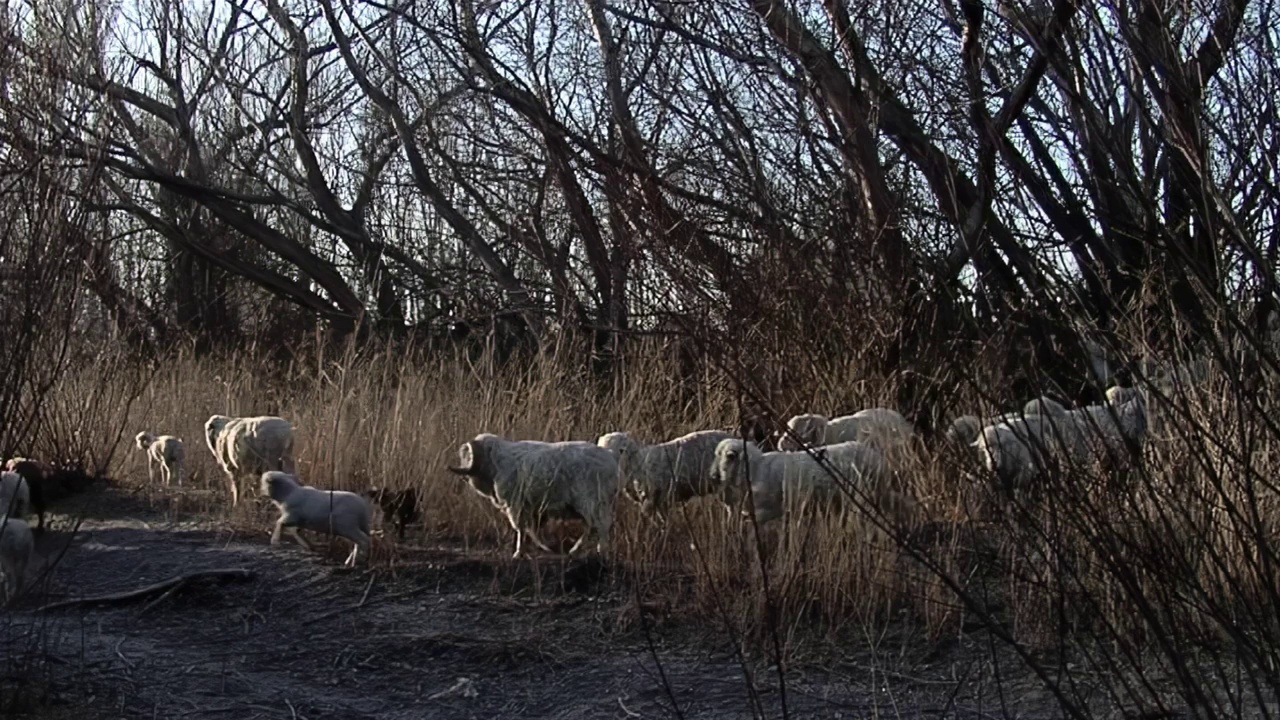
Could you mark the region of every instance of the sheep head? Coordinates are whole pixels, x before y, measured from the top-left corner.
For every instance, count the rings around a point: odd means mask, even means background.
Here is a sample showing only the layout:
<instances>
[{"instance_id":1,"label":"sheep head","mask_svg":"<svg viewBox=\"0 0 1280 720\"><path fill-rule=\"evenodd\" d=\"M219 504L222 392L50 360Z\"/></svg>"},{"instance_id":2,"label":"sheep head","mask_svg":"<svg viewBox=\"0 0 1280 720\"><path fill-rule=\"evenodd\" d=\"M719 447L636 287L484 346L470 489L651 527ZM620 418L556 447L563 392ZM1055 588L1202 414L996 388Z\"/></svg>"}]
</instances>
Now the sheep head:
<instances>
[{"instance_id":1,"label":"sheep head","mask_svg":"<svg viewBox=\"0 0 1280 720\"><path fill-rule=\"evenodd\" d=\"M148 432L144 431L137 434L135 439L138 449L147 450L155 441L155 436Z\"/></svg>"},{"instance_id":2,"label":"sheep head","mask_svg":"<svg viewBox=\"0 0 1280 720\"><path fill-rule=\"evenodd\" d=\"M971 445L980 433L982 428L981 421L976 415L963 415L955 418L943 436L950 442L967 445Z\"/></svg>"},{"instance_id":3,"label":"sheep head","mask_svg":"<svg viewBox=\"0 0 1280 720\"><path fill-rule=\"evenodd\" d=\"M801 443L808 445L822 445L824 430L829 421L827 417L816 414L803 414L794 416L788 421L786 429L778 431L778 449L785 451L794 451L802 449Z\"/></svg>"},{"instance_id":4,"label":"sheep head","mask_svg":"<svg viewBox=\"0 0 1280 720\"><path fill-rule=\"evenodd\" d=\"M223 415L212 415L206 422L204 426L206 438L210 449L215 455L218 455L218 439L227 425L231 422L233 418Z\"/></svg>"},{"instance_id":5,"label":"sheep head","mask_svg":"<svg viewBox=\"0 0 1280 720\"><path fill-rule=\"evenodd\" d=\"M618 457L620 467L625 472L627 466L639 452L640 446L635 440L631 438L628 432L622 431L605 434L596 441L598 446L615 453Z\"/></svg>"},{"instance_id":6,"label":"sheep head","mask_svg":"<svg viewBox=\"0 0 1280 720\"><path fill-rule=\"evenodd\" d=\"M283 502L293 490L299 486L297 479L287 473L279 471L267 471L260 478L260 494L276 502Z\"/></svg>"},{"instance_id":7,"label":"sheep head","mask_svg":"<svg viewBox=\"0 0 1280 720\"><path fill-rule=\"evenodd\" d=\"M746 497L743 487L746 480L743 464L759 461L761 453L754 443L735 438L724 440L717 445L713 472L725 503L731 507L738 508Z\"/></svg>"},{"instance_id":8,"label":"sheep head","mask_svg":"<svg viewBox=\"0 0 1280 720\"><path fill-rule=\"evenodd\" d=\"M1139 437L1149 431L1149 420L1147 414L1144 394L1135 387L1122 387L1117 385L1108 388L1105 395L1108 403L1114 408L1123 428L1123 432L1129 437Z\"/></svg>"},{"instance_id":9,"label":"sheep head","mask_svg":"<svg viewBox=\"0 0 1280 720\"><path fill-rule=\"evenodd\" d=\"M485 433L477 436L459 447L459 465L446 467L450 472L464 476L474 491L488 498L496 497L491 458L491 442L497 440L497 436Z\"/></svg>"},{"instance_id":10,"label":"sheep head","mask_svg":"<svg viewBox=\"0 0 1280 720\"><path fill-rule=\"evenodd\" d=\"M1107 389L1105 396L1108 403L1117 407L1140 395L1136 388L1116 385Z\"/></svg>"},{"instance_id":11,"label":"sheep head","mask_svg":"<svg viewBox=\"0 0 1280 720\"><path fill-rule=\"evenodd\" d=\"M629 433L625 431L613 432L600 436L597 442L597 446L616 452L621 453L638 445L630 437Z\"/></svg>"},{"instance_id":12,"label":"sheep head","mask_svg":"<svg viewBox=\"0 0 1280 720\"><path fill-rule=\"evenodd\" d=\"M481 459L483 454L483 447L474 440L462 444L458 449L459 464L447 466L447 470L452 473L467 476L478 474Z\"/></svg>"}]
</instances>

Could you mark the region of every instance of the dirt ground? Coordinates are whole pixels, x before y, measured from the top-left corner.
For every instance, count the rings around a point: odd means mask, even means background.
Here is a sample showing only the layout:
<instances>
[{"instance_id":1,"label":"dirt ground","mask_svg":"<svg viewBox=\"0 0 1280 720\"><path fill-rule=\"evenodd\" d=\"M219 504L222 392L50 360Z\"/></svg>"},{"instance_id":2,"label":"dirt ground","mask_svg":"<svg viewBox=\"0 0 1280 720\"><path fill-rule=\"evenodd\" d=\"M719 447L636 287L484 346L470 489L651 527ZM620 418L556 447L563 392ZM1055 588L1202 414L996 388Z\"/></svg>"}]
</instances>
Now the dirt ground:
<instances>
[{"instance_id":1,"label":"dirt ground","mask_svg":"<svg viewBox=\"0 0 1280 720\"><path fill-rule=\"evenodd\" d=\"M474 553L447 546L403 548L392 568L343 570L344 547L309 553L288 541L272 549L266 530L236 533L196 517L177 520L116 488L77 501L87 513L74 537L62 517L38 541L46 564L67 550L33 592L0 619L0 702L9 717L141 718L485 718L735 718L784 716L776 672L764 662L749 663L759 709L753 710L752 695L724 628L619 621L636 608L595 562L549 558L510 564L497 548ZM789 668L785 693L789 717L836 718L899 717L1056 717L1047 695L1030 680L997 682L984 637L971 636L920 661L877 658L868 645L848 647L831 661ZM248 580L191 584L158 601L155 596L117 605L83 606L37 613L47 603L136 589L185 573L218 568L245 568L253 573Z\"/></svg>"}]
</instances>

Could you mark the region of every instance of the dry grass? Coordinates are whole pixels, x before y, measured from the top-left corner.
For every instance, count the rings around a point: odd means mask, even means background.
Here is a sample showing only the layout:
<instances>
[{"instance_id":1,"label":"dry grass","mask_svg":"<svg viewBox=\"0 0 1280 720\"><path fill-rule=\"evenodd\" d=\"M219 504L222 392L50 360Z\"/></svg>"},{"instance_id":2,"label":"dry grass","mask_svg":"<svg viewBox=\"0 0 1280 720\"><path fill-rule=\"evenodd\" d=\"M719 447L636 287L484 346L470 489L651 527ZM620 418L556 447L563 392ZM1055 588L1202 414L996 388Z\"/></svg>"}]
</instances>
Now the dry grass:
<instances>
[{"instance_id":1,"label":"dry grass","mask_svg":"<svg viewBox=\"0 0 1280 720\"><path fill-rule=\"evenodd\" d=\"M999 509L981 488L961 478L962 452L912 459L905 474L922 512L910 532L887 532L864 517L824 520L790 530L790 536L767 555L762 571L750 529L709 498L690 503L664 528L645 522L631 504L620 500L614 556L618 589L638 593L641 604L663 608L672 622L725 622L761 642L775 626L790 652L802 652L814 642L907 627L916 638L940 639L982 619L981 605L1008 628L1009 638L1033 650L1060 646L1066 637L1082 646L1115 641L1135 656L1173 631L1207 644L1240 636L1231 624L1250 617L1253 638L1274 626L1258 608L1274 607L1279 595L1271 539L1274 439L1241 413L1238 398L1224 397L1212 381L1187 404L1200 426L1225 429L1212 439L1191 432L1184 440L1152 443L1142 472L1125 474L1125 487L1084 481L1078 471L1049 482L1039 505ZM269 512L251 502L227 512L222 477L201 437L202 422L211 414L282 414L297 426L299 469L308 484L360 491L365 483L418 489L429 540L505 556L513 540L510 531L489 505L444 470L461 442L484 430L515 438L593 440L604 432L625 428L651 442L699 429L734 426L739 414L730 385L709 381L695 394L669 381L660 360L651 358L608 388L587 379L567 360L546 357L501 371L447 357L423 362L395 352L278 367L247 361L180 357L152 371L135 403L75 404L75 395L92 380L107 386L106 395L125 395L131 372L105 378L98 367L84 368L82 382L71 377L54 402L64 412L95 412L86 427L121 428L125 438L143 428L185 437L198 494L185 496L186 510L206 510L254 532L268 532ZM110 472L136 485L145 485L145 459L140 451L117 454ZM883 397L846 391L820 405L839 409L886 404ZM381 541L375 561L395 565L391 538Z\"/></svg>"}]
</instances>

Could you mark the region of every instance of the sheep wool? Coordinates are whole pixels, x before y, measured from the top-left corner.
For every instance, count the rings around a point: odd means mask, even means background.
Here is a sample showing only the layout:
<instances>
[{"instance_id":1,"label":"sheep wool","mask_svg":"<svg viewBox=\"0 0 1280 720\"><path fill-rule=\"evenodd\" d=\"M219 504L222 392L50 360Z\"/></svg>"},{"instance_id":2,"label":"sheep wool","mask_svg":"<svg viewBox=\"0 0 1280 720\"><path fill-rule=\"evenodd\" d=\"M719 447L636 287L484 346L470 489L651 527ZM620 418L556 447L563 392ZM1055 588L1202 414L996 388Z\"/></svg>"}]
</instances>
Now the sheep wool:
<instances>
[{"instance_id":1,"label":"sheep wool","mask_svg":"<svg viewBox=\"0 0 1280 720\"><path fill-rule=\"evenodd\" d=\"M154 482L155 466L160 466L161 475L166 485L170 485L176 476L178 486L182 486L185 460L185 446L181 439L171 435L156 436L146 431L138 433L135 439L138 448L146 452L148 463L148 480Z\"/></svg>"},{"instance_id":2,"label":"sheep wool","mask_svg":"<svg viewBox=\"0 0 1280 720\"><path fill-rule=\"evenodd\" d=\"M803 451L781 451L764 453L753 443L734 438L722 441L717 447L715 469L721 490L721 498L730 510L754 515L757 523L762 525L783 516L788 508L796 508L811 502L815 507L831 506L838 510L844 500L836 480L816 455L824 456L833 468L858 485L878 502L886 497L892 475L881 451L869 444L850 441L827 446L814 453ZM745 508L747 488L750 489L752 508Z\"/></svg>"},{"instance_id":3,"label":"sheep wool","mask_svg":"<svg viewBox=\"0 0 1280 720\"><path fill-rule=\"evenodd\" d=\"M241 477L257 477L262 473L275 470L292 473L295 467L293 455L294 441L294 428L287 420L273 416L237 418L214 414L205 422L205 432L208 446L227 476L232 507L238 503L238 482Z\"/></svg>"},{"instance_id":4,"label":"sheep wool","mask_svg":"<svg viewBox=\"0 0 1280 720\"><path fill-rule=\"evenodd\" d=\"M310 544L299 534L299 530L335 535L350 540L354 546L343 565L354 566L360 557L369 558L371 514L369 505L365 498L353 492L320 489L300 484L296 476L280 471L269 471L261 475L259 492L270 500L282 511L271 536L271 545L280 543L282 533L286 531L305 549L311 550Z\"/></svg>"},{"instance_id":5,"label":"sheep wool","mask_svg":"<svg viewBox=\"0 0 1280 720\"><path fill-rule=\"evenodd\" d=\"M1051 398L1043 395L1028 402L1024 407L1022 411L1022 415L1052 415L1063 416L1067 414L1067 409L1061 404Z\"/></svg>"},{"instance_id":6,"label":"sheep wool","mask_svg":"<svg viewBox=\"0 0 1280 720\"><path fill-rule=\"evenodd\" d=\"M31 529L25 521L17 518L0 518L0 591L0 595L7 602L21 593L24 583L27 566L34 552L34 541Z\"/></svg>"},{"instance_id":7,"label":"sheep wool","mask_svg":"<svg viewBox=\"0 0 1280 720\"><path fill-rule=\"evenodd\" d=\"M1042 416L1037 415L989 425L983 428L973 443L980 461L987 471L995 477L1001 489L1007 496L1016 490L1024 488L1037 476L1047 455L1043 442L1044 422Z\"/></svg>"},{"instance_id":8,"label":"sheep wool","mask_svg":"<svg viewBox=\"0 0 1280 720\"><path fill-rule=\"evenodd\" d=\"M783 433L778 442L779 449L783 451L796 451L805 446L815 447L853 441L874 443L883 447L901 444L914 435L914 428L899 412L887 408L868 408L849 415L832 419L816 414L805 414L793 416L787 423L790 433Z\"/></svg>"},{"instance_id":9,"label":"sheep wool","mask_svg":"<svg viewBox=\"0 0 1280 720\"><path fill-rule=\"evenodd\" d=\"M672 505L714 492L715 486L712 481L716 447L723 440L733 438L733 434L718 429L692 432L669 441L653 445L641 445L626 432L613 432L599 437L597 444L618 454L624 494L639 505L646 516L654 516L665 522L665 514Z\"/></svg>"},{"instance_id":10,"label":"sheep wool","mask_svg":"<svg viewBox=\"0 0 1280 720\"><path fill-rule=\"evenodd\" d=\"M46 506L46 495L56 473L56 469L47 463L20 457L15 457L5 462L4 471L18 473L26 482L30 504L30 511L35 512L38 520L36 528L37 532L43 532ZM8 503L4 502L3 507L7 507ZM0 488L4 487L0 482ZM2 488L0 494L4 493Z\"/></svg>"},{"instance_id":11,"label":"sheep wool","mask_svg":"<svg viewBox=\"0 0 1280 720\"><path fill-rule=\"evenodd\" d=\"M976 441L982 430L983 426L982 420L977 415L961 415L954 419L944 434L945 439L950 442L965 446L972 445Z\"/></svg>"},{"instance_id":12,"label":"sheep wool","mask_svg":"<svg viewBox=\"0 0 1280 720\"><path fill-rule=\"evenodd\" d=\"M525 534L543 551L552 552L535 534L546 519L583 519L588 529L569 551L572 556L579 552L593 533L597 538L597 552L603 554L607 550L620 478L619 465L614 453L593 443L577 441L551 443L531 440L514 441L483 432L459 447L459 465L447 468L452 472L465 477L473 490L486 498L503 513L516 533L514 557L521 556Z\"/></svg>"},{"instance_id":13,"label":"sheep wool","mask_svg":"<svg viewBox=\"0 0 1280 720\"><path fill-rule=\"evenodd\" d=\"M30 487L25 478L17 472L7 470L0 473L0 517L22 518L28 515L31 509Z\"/></svg>"},{"instance_id":14,"label":"sheep wool","mask_svg":"<svg viewBox=\"0 0 1280 720\"><path fill-rule=\"evenodd\" d=\"M1075 424L1075 433L1081 440L1080 452L1083 460L1123 457L1128 452L1127 445L1133 441L1140 449L1145 442L1149 427L1144 394L1132 388L1111 387L1106 394L1107 402L1100 405L1091 405L1069 411L1064 416Z\"/></svg>"}]
</instances>

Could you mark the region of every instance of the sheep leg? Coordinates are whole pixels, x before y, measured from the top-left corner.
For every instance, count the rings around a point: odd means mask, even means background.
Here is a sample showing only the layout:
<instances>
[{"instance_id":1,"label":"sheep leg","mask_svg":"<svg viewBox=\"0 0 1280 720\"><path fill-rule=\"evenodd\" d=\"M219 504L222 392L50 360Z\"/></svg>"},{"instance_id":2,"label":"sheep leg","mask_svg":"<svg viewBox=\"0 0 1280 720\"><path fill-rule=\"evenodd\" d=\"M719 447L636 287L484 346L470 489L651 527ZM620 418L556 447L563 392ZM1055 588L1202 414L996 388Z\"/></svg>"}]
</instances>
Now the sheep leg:
<instances>
[{"instance_id":1,"label":"sheep leg","mask_svg":"<svg viewBox=\"0 0 1280 720\"><path fill-rule=\"evenodd\" d=\"M371 538L369 534L361 532L361 541L358 545L360 549L360 558L362 556L366 565L371 561Z\"/></svg>"},{"instance_id":2,"label":"sheep leg","mask_svg":"<svg viewBox=\"0 0 1280 720\"><path fill-rule=\"evenodd\" d=\"M641 505L641 511L644 516L661 524L666 524L666 519L664 514L658 507L656 500L652 498L646 498Z\"/></svg>"},{"instance_id":3,"label":"sheep leg","mask_svg":"<svg viewBox=\"0 0 1280 720\"><path fill-rule=\"evenodd\" d=\"M554 551L544 543L543 543L537 535L531 528L525 531L529 539L533 541L536 546L545 552L550 554L554 554Z\"/></svg>"},{"instance_id":4,"label":"sheep leg","mask_svg":"<svg viewBox=\"0 0 1280 720\"><path fill-rule=\"evenodd\" d=\"M148 451L147 459L148 469L148 480L149 484L154 483L155 479L154 474L154 460Z\"/></svg>"},{"instance_id":5,"label":"sheep leg","mask_svg":"<svg viewBox=\"0 0 1280 720\"><path fill-rule=\"evenodd\" d=\"M368 534L361 532L357 532L352 540L353 546L350 554L344 563L347 566L354 567L357 563L358 558L363 556L368 563L370 538Z\"/></svg>"},{"instance_id":6,"label":"sheep leg","mask_svg":"<svg viewBox=\"0 0 1280 720\"><path fill-rule=\"evenodd\" d=\"M183 485L184 463L180 462L175 464L175 472L177 476L177 483L179 487L182 487Z\"/></svg>"},{"instance_id":7,"label":"sheep leg","mask_svg":"<svg viewBox=\"0 0 1280 720\"><path fill-rule=\"evenodd\" d=\"M523 550L522 546L523 538L523 533L518 527L515 530L516 535L515 544L515 549L511 559L518 559L521 557Z\"/></svg>"},{"instance_id":8,"label":"sheep leg","mask_svg":"<svg viewBox=\"0 0 1280 720\"><path fill-rule=\"evenodd\" d=\"M569 555L573 556L580 552L594 534L597 541L596 546L598 552L603 554L608 546L611 518L609 514L601 512L595 518L586 521L586 530L574 545L569 549Z\"/></svg>"},{"instance_id":9,"label":"sheep leg","mask_svg":"<svg viewBox=\"0 0 1280 720\"><path fill-rule=\"evenodd\" d=\"M20 595L24 587L27 562L27 559L23 558L16 563L13 569L13 597Z\"/></svg>"},{"instance_id":10,"label":"sheep leg","mask_svg":"<svg viewBox=\"0 0 1280 720\"><path fill-rule=\"evenodd\" d=\"M603 555L608 551L610 545L611 528L613 520L612 514L610 513L602 516L594 525L597 538L596 552ZM663 521L665 522L665 515Z\"/></svg>"},{"instance_id":11,"label":"sheep leg","mask_svg":"<svg viewBox=\"0 0 1280 720\"><path fill-rule=\"evenodd\" d=\"M271 538L270 543L272 546L280 544L283 529L286 518L282 515L276 522Z\"/></svg>"},{"instance_id":12,"label":"sheep leg","mask_svg":"<svg viewBox=\"0 0 1280 720\"><path fill-rule=\"evenodd\" d=\"M232 507L236 506L238 502L238 485L236 475L229 471L227 473L230 498Z\"/></svg>"},{"instance_id":13,"label":"sheep leg","mask_svg":"<svg viewBox=\"0 0 1280 720\"><path fill-rule=\"evenodd\" d=\"M277 460L278 470L296 476L296 464L292 456L293 448L292 441L283 453Z\"/></svg>"},{"instance_id":14,"label":"sheep leg","mask_svg":"<svg viewBox=\"0 0 1280 720\"><path fill-rule=\"evenodd\" d=\"M301 535L297 527L289 526L287 529L289 533L298 543L301 546L306 550L310 551L312 548L311 544Z\"/></svg>"},{"instance_id":15,"label":"sheep leg","mask_svg":"<svg viewBox=\"0 0 1280 720\"><path fill-rule=\"evenodd\" d=\"M581 548L592 534L593 532L593 527L588 526L583 534L568 551L568 556L575 556L580 552Z\"/></svg>"},{"instance_id":16,"label":"sheep leg","mask_svg":"<svg viewBox=\"0 0 1280 720\"><path fill-rule=\"evenodd\" d=\"M610 535L613 519L612 508L605 509L601 508L594 518L587 523L587 531L579 540L578 545L585 544L589 536L594 534L596 538L596 552L602 555L606 553L609 546ZM659 513L665 525L665 516ZM569 553L573 554L573 548Z\"/></svg>"}]
</instances>

